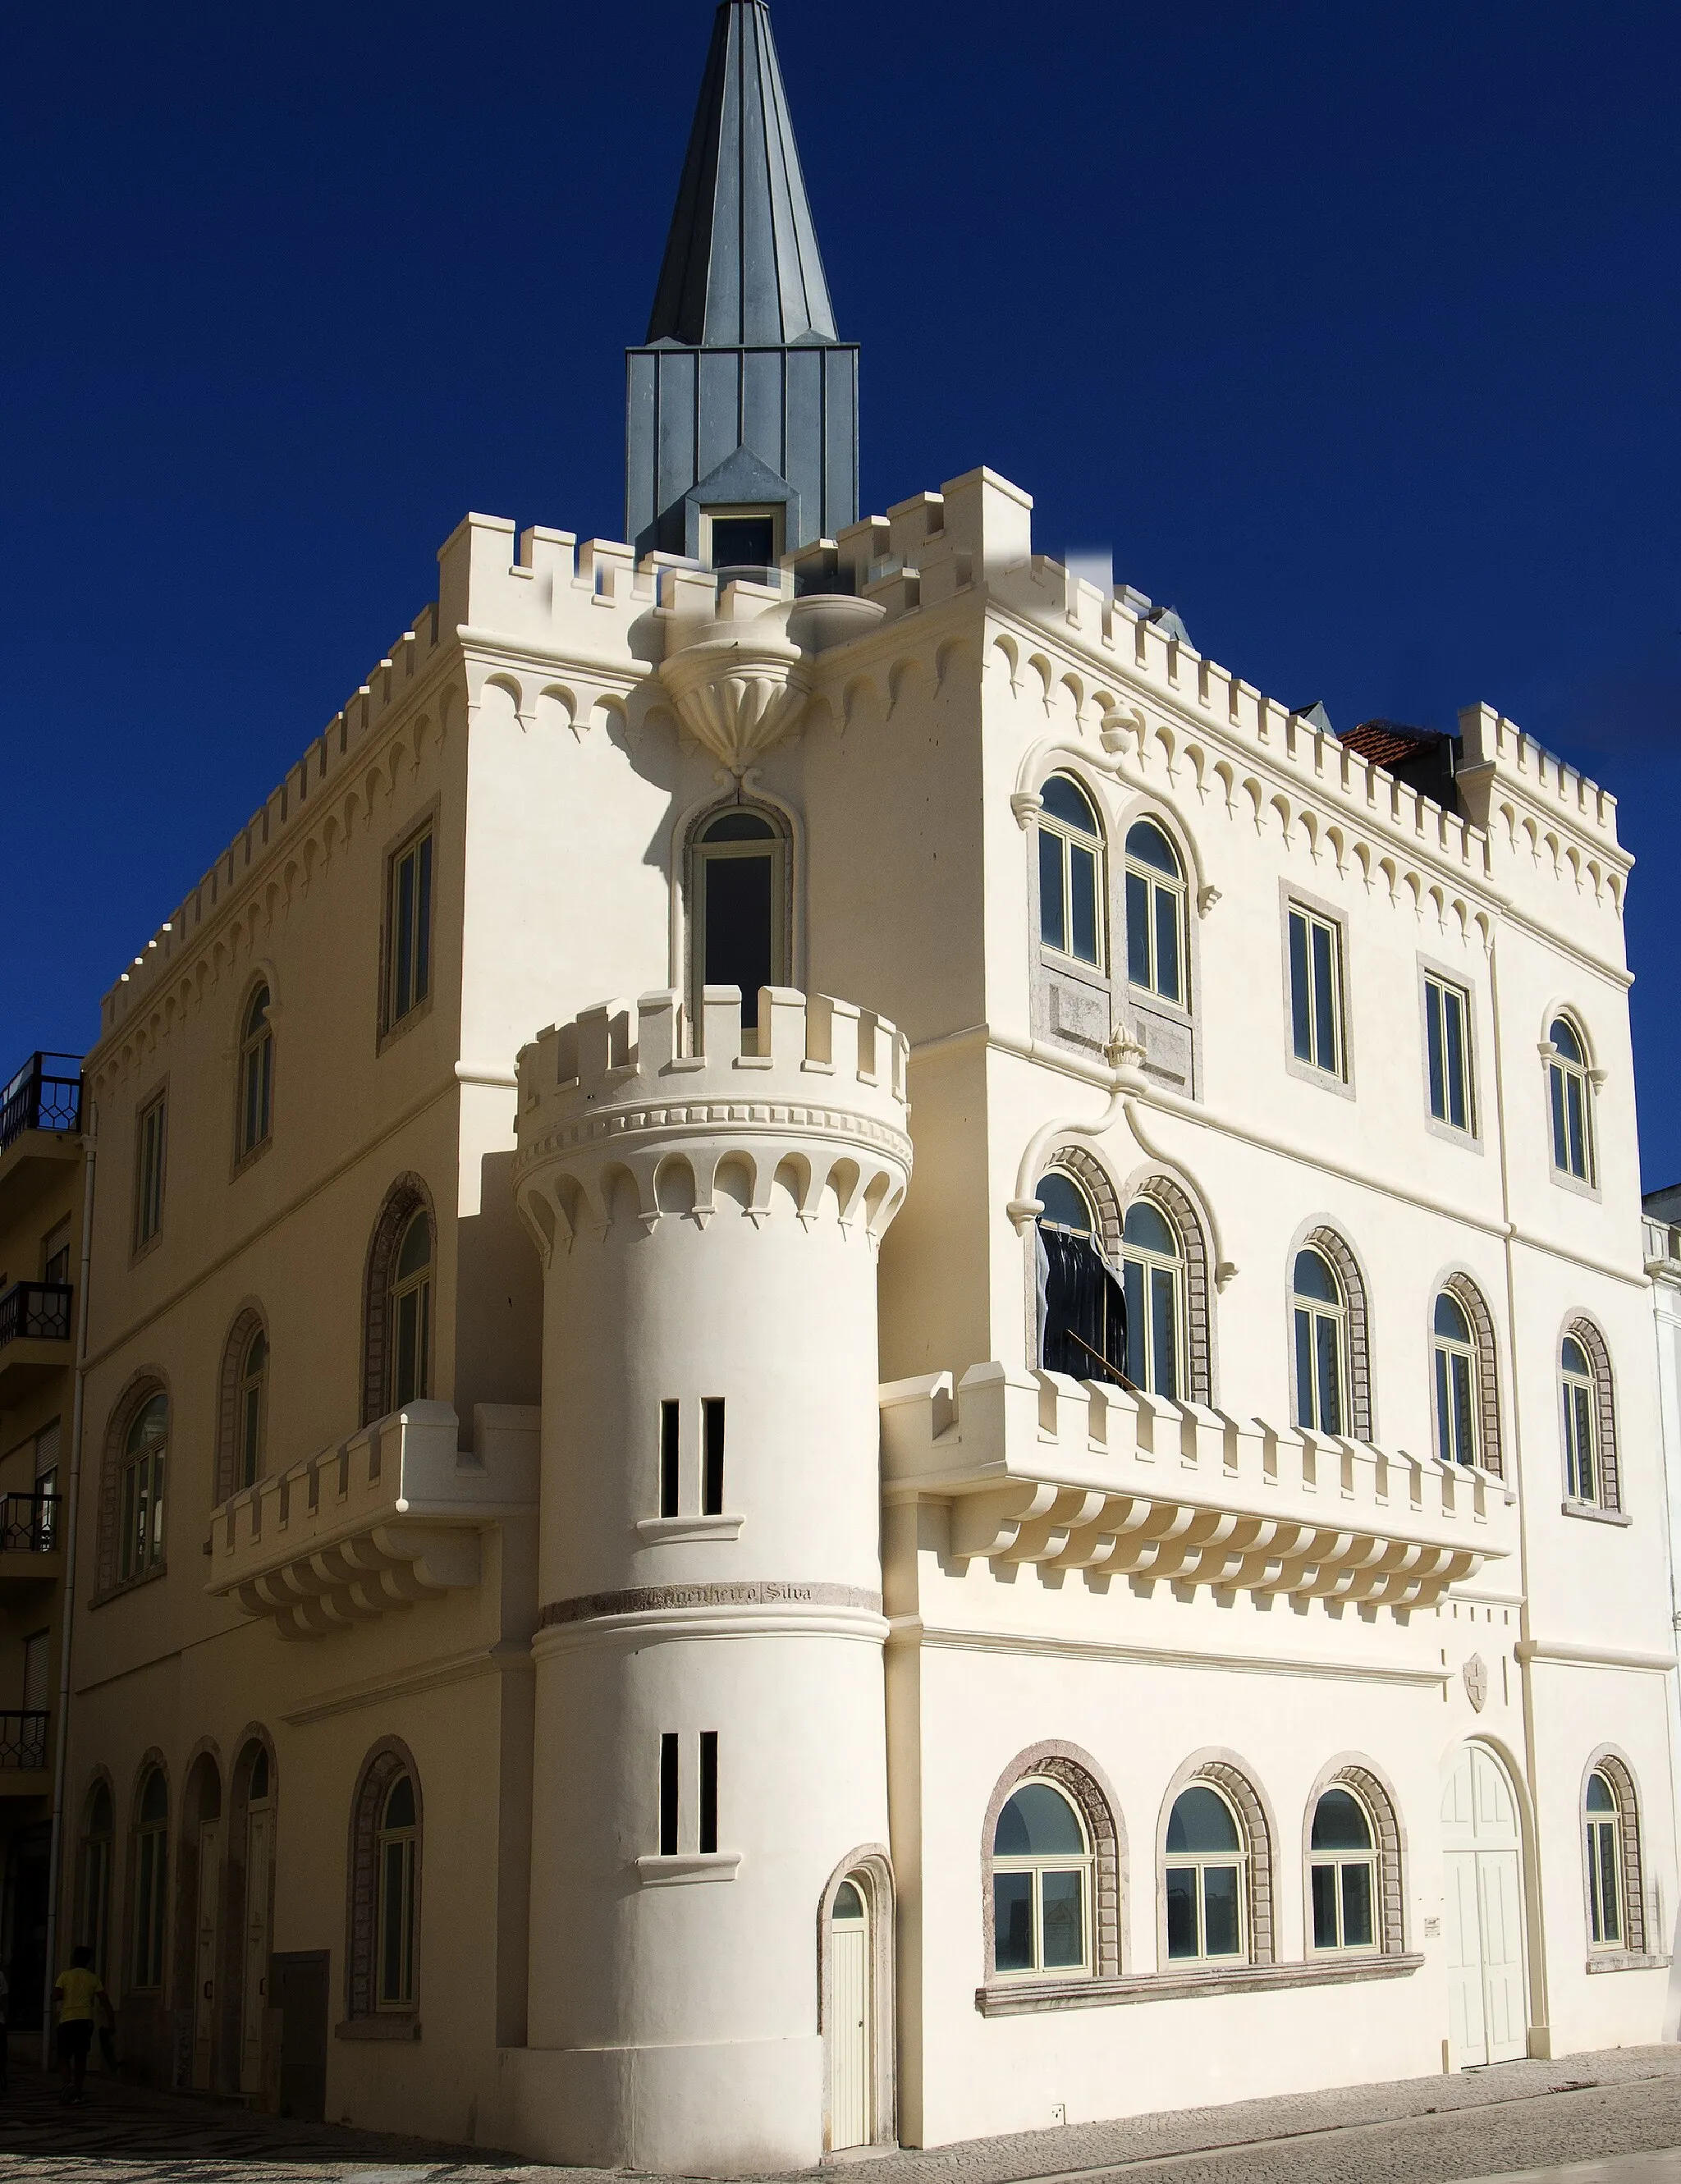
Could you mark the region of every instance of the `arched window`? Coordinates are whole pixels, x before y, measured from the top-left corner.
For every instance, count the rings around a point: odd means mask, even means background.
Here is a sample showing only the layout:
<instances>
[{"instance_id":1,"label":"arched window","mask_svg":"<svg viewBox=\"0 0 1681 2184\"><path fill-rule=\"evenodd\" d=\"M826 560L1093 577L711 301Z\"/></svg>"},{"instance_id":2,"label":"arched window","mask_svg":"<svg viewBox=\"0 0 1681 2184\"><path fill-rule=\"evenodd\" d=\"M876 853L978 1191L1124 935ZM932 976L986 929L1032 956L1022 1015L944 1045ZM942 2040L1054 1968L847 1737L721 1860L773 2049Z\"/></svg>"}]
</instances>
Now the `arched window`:
<instances>
[{"instance_id":1,"label":"arched window","mask_svg":"<svg viewBox=\"0 0 1681 2184\"><path fill-rule=\"evenodd\" d=\"M401 1240L393 1271L391 1302L391 1323L393 1338L390 1411L426 1396L429 1391L432 1250L430 1217L423 1208L410 1217Z\"/></svg>"},{"instance_id":2,"label":"arched window","mask_svg":"<svg viewBox=\"0 0 1681 2184\"><path fill-rule=\"evenodd\" d=\"M1437 1295L1433 1318L1433 1351L1437 1453L1444 1462L1472 1464L1480 1462L1481 1445L1478 1417L1478 1351L1470 1319L1459 1299L1445 1290Z\"/></svg>"},{"instance_id":3,"label":"arched window","mask_svg":"<svg viewBox=\"0 0 1681 2184\"><path fill-rule=\"evenodd\" d=\"M1318 1950L1367 1950L1378 1947L1378 1859L1371 1818L1358 1798L1344 1786L1332 1786L1319 1797L1315 1808L1310 1842L1309 1866L1314 1949Z\"/></svg>"},{"instance_id":4,"label":"arched window","mask_svg":"<svg viewBox=\"0 0 1681 2184\"><path fill-rule=\"evenodd\" d=\"M365 1763L352 1802L346 1974L348 2015L368 2019L387 2013L413 2013L417 2005L423 1823L420 1777L409 1752L398 1739L387 1739L376 1747Z\"/></svg>"},{"instance_id":5,"label":"arched window","mask_svg":"<svg viewBox=\"0 0 1681 2184\"><path fill-rule=\"evenodd\" d=\"M268 1141L272 1129L273 1038L269 1019L271 992L265 983L253 993L242 1024L239 1063L239 1103L237 1123L237 1155L242 1160Z\"/></svg>"},{"instance_id":6,"label":"arched window","mask_svg":"<svg viewBox=\"0 0 1681 2184\"><path fill-rule=\"evenodd\" d=\"M1574 1334L1565 1336L1560 1354L1567 1496L1572 1499L1595 1504L1599 1500L1600 1474L1595 1379L1585 1348Z\"/></svg>"},{"instance_id":7,"label":"arched window","mask_svg":"<svg viewBox=\"0 0 1681 2184\"><path fill-rule=\"evenodd\" d=\"M1125 845L1125 892L1129 983L1177 1006L1188 1006L1186 889L1179 858L1164 831L1151 820L1139 819L1127 831Z\"/></svg>"},{"instance_id":8,"label":"arched window","mask_svg":"<svg viewBox=\"0 0 1681 2184\"><path fill-rule=\"evenodd\" d=\"M408 2008L414 2002L415 1868L418 1827L414 1783L408 1773L399 1774L386 1795L377 1843L378 1909L376 2002L380 2008Z\"/></svg>"},{"instance_id":9,"label":"arched window","mask_svg":"<svg viewBox=\"0 0 1681 2184\"><path fill-rule=\"evenodd\" d=\"M1247 1847L1237 1815L1222 1792L1208 1784L1197 1781L1179 1794L1170 1814L1166 1838L1165 1882L1167 1953L1170 1960L1229 1961L1245 1958L1248 1948L1245 1923Z\"/></svg>"},{"instance_id":10,"label":"arched window","mask_svg":"<svg viewBox=\"0 0 1681 2184\"><path fill-rule=\"evenodd\" d=\"M738 805L701 822L689 852L693 982L697 989L710 986L736 986L741 990L743 1026L757 1027L760 989L789 983L790 900L788 844L782 829L762 809ZM699 1021L699 990L696 990L694 1016Z\"/></svg>"},{"instance_id":11,"label":"arched window","mask_svg":"<svg viewBox=\"0 0 1681 2184\"><path fill-rule=\"evenodd\" d=\"M1044 947L1102 971L1104 967L1104 847L1099 822L1087 794L1071 777L1060 773L1049 776L1040 791L1043 805L1038 824L1041 944Z\"/></svg>"},{"instance_id":12,"label":"arched window","mask_svg":"<svg viewBox=\"0 0 1681 2184\"><path fill-rule=\"evenodd\" d=\"M266 1403L266 1382L269 1355L267 1337L260 1325L250 1335L242 1360L237 1426L237 1468L238 1485L241 1488L253 1485L262 1473Z\"/></svg>"},{"instance_id":13,"label":"arched window","mask_svg":"<svg viewBox=\"0 0 1681 2184\"><path fill-rule=\"evenodd\" d=\"M81 1855L80 1886L76 1902L75 1943L92 1949L93 1968L105 1976L110 1975L109 1929L114 1822L113 1802L109 1785L98 1780L89 1792L85 1808Z\"/></svg>"},{"instance_id":14,"label":"arched window","mask_svg":"<svg viewBox=\"0 0 1681 2184\"><path fill-rule=\"evenodd\" d=\"M1552 1167L1557 1172L1589 1184L1594 1180L1595 1156L1590 1082L1582 1039L1572 1025L1561 1017L1551 1023L1548 1036L1553 1052L1548 1061Z\"/></svg>"},{"instance_id":15,"label":"arched window","mask_svg":"<svg viewBox=\"0 0 1681 2184\"><path fill-rule=\"evenodd\" d=\"M1163 1209L1146 1196L1128 1206L1124 1219L1122 1254L1126 1319L1127 1375L1134 1385L1176 1400L1183 1393L1185 1299L1185 1253L1181 1240Z\"/></svg>"},{"instance_id":16,"label":"arched window","mask_svg":"<svg viewBox=\"0 0 1681 2184\"><path fill-rule=\"evenodd\" d=\"M168 1789L162 1769L153 1764L145 1775L137 1802L135 1833L133 1941L131 1983L138 1989L159 1988L163 1985L166 1928L168 1848Z\"/></svg>"},{"instance_id":17,"label":"arched window","mask_svg":"<svg viewBox=\"0 0 1681 2184\"><path fill-rule=\"evenodd\" d=\"M118 1575L125 1581L138 1578L161 1566L164 1553L164 1507L169 1417L168 1397L159 1390L141 1404L132 1417L122 1442L119 1495Z\"/></svg>"},{"instance_id":18,"label":"arched window","mask_svg":"<svg viewBox=\"0 0 1681 2184\"><path fill-rule=\"evenodd\" d=\"M994 1967L999 1975L1046 1975L1064 1977L1091 1970L1090 1916L1093 1856L1083 1821L1069 1798L1051 1781L1031 1778L1015 1790L998 1817L993 1846Z\"/></svg>"},{"instance_id":19,"label":"arched window","mask_svg":"<svg viewBox=\"0 0 1681 2184\"><path fill-rule=\"evenodd\" d=\"M1616 1793L1606 1773L1597 1769L1589 1775L1584 1819L1589 1876L1590 1937L1595 1947L1623 1947L1624 1928L1623 1912L1623 1820Z\"/></svg>"},{"instance_id":20,"label":"arched window","mask_svg":"<svg viewBox=\"0 0 1681 2184\"><path fill-rule=\"evenodd\" d=\"M1348 1430L1349 1339L1347 1304L1337 1274L1324 1254L1311 1245L1297 1254L1293 1276L1294 1346L1295 1424L1329 1435L1341 1435Z\"/></svg>"},{"instance_id":21,"label":"arched window","mask_svg":"<svg viewBox=\"0 0 1681 2184\"><path fill-rule=\"evenodd\" d=\"M1036 1230L1041 1362L1046 1370L1065 1373L1077 1379L1120 1380L1125 1376L1127 1315L1122 1294L1099 1247L1097 1217L1085 1190L1067 1173L1054 1168L1043 1176L1035 1189L1041 1207Z\"/></svg>"}]
</instances>

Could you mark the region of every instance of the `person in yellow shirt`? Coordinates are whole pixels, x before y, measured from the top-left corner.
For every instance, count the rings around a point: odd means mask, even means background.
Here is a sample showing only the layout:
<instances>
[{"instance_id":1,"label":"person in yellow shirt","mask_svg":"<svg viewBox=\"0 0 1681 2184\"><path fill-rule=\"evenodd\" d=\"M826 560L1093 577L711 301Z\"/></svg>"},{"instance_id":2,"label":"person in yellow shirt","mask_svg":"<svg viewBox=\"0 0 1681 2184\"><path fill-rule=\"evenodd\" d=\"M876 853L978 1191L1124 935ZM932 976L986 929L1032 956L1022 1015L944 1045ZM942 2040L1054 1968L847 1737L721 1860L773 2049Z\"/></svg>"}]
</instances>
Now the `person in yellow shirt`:
<instances>
[{"instance_id":1,"label":"person in yellow shirt","mask_svg":"<svg viewBox=\"0 0 1681 2184\"><path fill-rule=\"evenodd\" d=\"M55 1997L58 2018L58 2050L60 2061L70 2073L64 2098L75 2103L83 2101L86 2066L94 2033L96 2004L109 2007L102 1978L92 1968L92 1949L82 1944L73 1950L71 1965L55 1981Z\"/></svg>"}]
</instances>

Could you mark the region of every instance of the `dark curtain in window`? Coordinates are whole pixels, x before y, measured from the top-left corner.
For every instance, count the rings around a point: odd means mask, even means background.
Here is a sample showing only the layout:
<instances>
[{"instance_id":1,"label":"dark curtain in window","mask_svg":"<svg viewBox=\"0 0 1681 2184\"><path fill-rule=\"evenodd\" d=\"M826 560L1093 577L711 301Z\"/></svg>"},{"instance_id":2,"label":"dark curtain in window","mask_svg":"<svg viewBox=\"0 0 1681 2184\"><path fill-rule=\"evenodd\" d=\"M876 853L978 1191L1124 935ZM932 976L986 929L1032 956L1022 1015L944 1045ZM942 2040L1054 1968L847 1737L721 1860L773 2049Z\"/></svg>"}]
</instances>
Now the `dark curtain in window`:
<instances>
[{"instance_id":1,"label":"dark curtain in window","mask_svg":"<svg viewBox=\"0 0 1681 2184\"><path fill-rule=\"evenodd\" d=\"M1038 1231L1043 1366L1079 1379L1123 1380L1127 1349L1125 1295L1089 1240L1042 1227Z\"/></svg>"}]
</instances>

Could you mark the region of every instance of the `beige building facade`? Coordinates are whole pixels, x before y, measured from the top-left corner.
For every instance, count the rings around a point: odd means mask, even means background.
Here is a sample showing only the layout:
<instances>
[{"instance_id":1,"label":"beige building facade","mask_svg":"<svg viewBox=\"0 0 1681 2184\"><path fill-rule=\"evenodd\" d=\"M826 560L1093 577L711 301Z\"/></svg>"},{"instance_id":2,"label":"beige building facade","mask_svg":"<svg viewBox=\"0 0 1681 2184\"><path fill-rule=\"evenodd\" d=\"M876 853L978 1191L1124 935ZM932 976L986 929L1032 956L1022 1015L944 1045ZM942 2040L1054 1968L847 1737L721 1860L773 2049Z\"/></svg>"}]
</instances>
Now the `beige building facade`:
<instances>
[{"instance_id":1,"label":"beige building facade","mask_svg":"<svg viewBox=\"0 0 1681 2184\"><path fill-rule=\"evenodd\" d=\"M1669 1548L1640 1210L1615 800L1479 705L1449 749L1280 706L1197 651L1179 619L1036 553L1028 495L984 469L821 536L846 490L827 305L800 188L765 214L790 225L776 327L660 315L629 382L634 547L469 515L439 553L439 591L107 995L87 1076L97 1145L66 1814L64 1929L101 1948L127 2047L159 2079L551 2159L716 2171L1661 2037L1677 1903ZM725 0L701 114L740 186L797 168L763 7ZM696 213L707 165L686 181L662 294L757 292ZM810 402L823 408L822 489L802 482Z\"/></svg>"}]
</instances>

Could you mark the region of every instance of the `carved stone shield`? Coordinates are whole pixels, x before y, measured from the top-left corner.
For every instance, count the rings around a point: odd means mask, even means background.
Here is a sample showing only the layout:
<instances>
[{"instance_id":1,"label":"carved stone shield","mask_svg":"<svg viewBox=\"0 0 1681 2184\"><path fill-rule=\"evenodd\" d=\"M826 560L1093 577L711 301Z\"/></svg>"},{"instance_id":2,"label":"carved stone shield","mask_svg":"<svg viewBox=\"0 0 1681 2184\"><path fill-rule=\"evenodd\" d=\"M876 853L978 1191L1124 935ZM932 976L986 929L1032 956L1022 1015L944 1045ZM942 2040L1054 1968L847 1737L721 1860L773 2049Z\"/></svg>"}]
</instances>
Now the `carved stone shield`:
<instances>
[{"instance_id":1,"label":"carved stone shield","mask_svg":"<svg viewBox=\"0 0 1681 2184\"><path fill-rule=\"evenodd\" d=\"M1466 1691L1473 1709L1480 1713L1485 1703L1489 1691L1489 1672L1487 1665L1479 1655L1474 1654L1463 1663L1462 1674Z\"/></svg>"}]
</instances>

